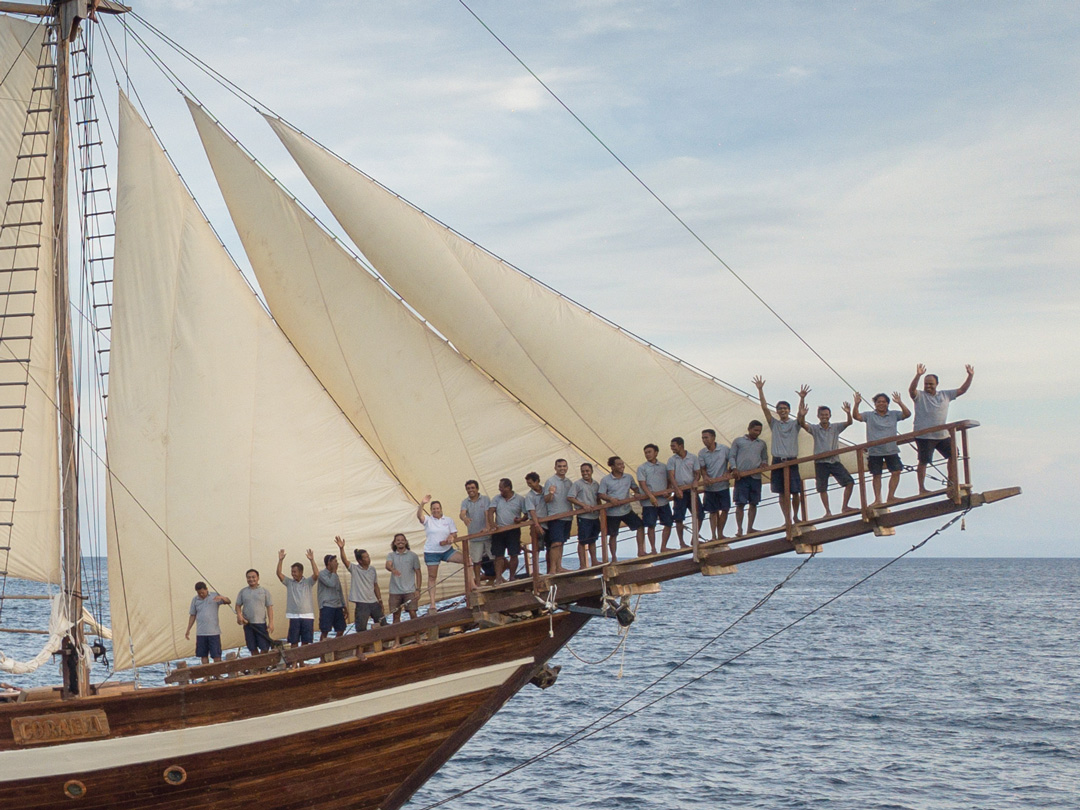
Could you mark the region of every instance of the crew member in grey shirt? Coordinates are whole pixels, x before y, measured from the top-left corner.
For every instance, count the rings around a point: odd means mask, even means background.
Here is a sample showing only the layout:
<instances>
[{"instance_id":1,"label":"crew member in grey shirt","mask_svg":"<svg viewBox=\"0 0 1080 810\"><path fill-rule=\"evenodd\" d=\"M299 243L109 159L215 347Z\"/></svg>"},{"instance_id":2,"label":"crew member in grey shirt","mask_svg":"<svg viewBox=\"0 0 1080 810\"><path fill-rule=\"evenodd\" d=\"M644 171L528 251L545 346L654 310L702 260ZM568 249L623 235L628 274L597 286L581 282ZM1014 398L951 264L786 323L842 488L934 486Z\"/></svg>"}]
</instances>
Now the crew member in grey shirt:
<instances>
[{"instance_id":1,"label":"crew member in grey shirt","mask_svg":"<svg viewBox=\"0 0 1080 810\"><path fill-rule=\"evenodd\" d=\"M284 576L282 567L286 554L286 550L280 549L276 573L278 578L286 588L287 597L286 608L286 617L289 622L288 643L294 647L303 644L313 644L314 614L313 610L314 594L313 589L318 576L314 572L309 578L304 575L305 568L302 563L296 562L291 565L289 579ZM305 554L310 563L312 571L316 570L313 551L309 548Z\"/></svg>"},{"instance_id":2,"label":"crew member in grey shirt","mask_svg":"<svg viewBox=\"0 0 1080 810\"><path fill-rule=\"evenodd\" d=\"M354 549L356 564L351 564L344 552L345 540L338 535L334 540L338 546L340 558L350 575L349 601L353 603L354 611L354 627L356 632L366 631L369 619L378 624L385 624L385 614L383 610L381 593L377 579L377 572L371 565L370 555L363 549Z\"/></svg>"},{"instance_id":3,"label":"crew member in grey shirt","mask_svg":"<svg viewBox=\"0 0 1080 810\"><path fill-rule=\"evenodd\" d=\"M338 637L345 633L346 624L345 599L342 582L338 574L338 557L332 554L324 555L324 568L318 572L318 592L320 641L324 640L332 629Z\"/></svg>"},{"instance_id":4,"label":"crew member in grey shirt","mask_svg":"<svg viewBox=\"0 0 1080 810\"><path fill-rule=\"evenodd\" d=\"M649 497L649 502L642 505L642 520L645 526L652 554L657 554L656 534L655 529L658 522L663 526L662 533L661 550L666 552L673 523L672 509L668 497L661 494L669 489L667 466L658 461L659 447L651 442L643 447L646 461L637 467L637 481L643 493Z\"/></svg>"},{"instance_id":5,"label":"crew member in grey shirt","mask_svg":"<svg viewBox=\"0 0 1080 810\"><path fill-rule=\"evenodd\" d=\"M743 536L743 522L744 508L749 505L747 533L753 533L757 507L761 497L761 473L752 471L768 465L768 456L765 442L759 438L763 427L761 421L753 420L748 425L748 433L734 440L731 447L731 464L735 487L734 496L736 507L737 536Z\"/></svg>"},{"instance_id":6,"label":"crew member in grey shirt","mask_svg":"<svg viewBox=\"0 0 1080 810\"><path fill-rule=\"evenodd\" d=\"M620 523L636 531L638 557L645 556L644 522L632 509L630 503L608 507L605 514L611 563L617 561L617 537ZM610 473L601 480L597 492L598 499L606 503L618 501L630 498L632 492L640 496L641 491L633 477L625 473L625 463L619 456L613 456L608 459Z\"/></svg>"},{"instance_id":7,"label":"crew member in grey shirt","mask_svg":"<svg viewBox=\"0 0 1080 810\"><path fill-rule=\"evenodd\" d=\"M724 539L723 533L730 508L730 486L729 482L730 448L726 445L717 443L715 429L707 428L702 431L701 436L703 447L698 454L700 460L702 479L712 479L704 487L704 496L703 511L709 515L711 540L716 541Z\"/></svg>"},{"instance_id":8,"label":"crew member in grey shirt","mask_svg":"<svg viewBox=\"0 0 1080 810\"><path fill-rule=\"evenodd\" d=\"M800 429L797 418L792 418L790 402L782 400L777 402L775 415L769 408L763 391L764 381L760 376L755 376L752 380L758 391L759 402L767 423L770 427L772 439L772 465L798 458L798 442ZM790 524L793 514L797 519L802 489L801 476L797 463L784 468L770 472L771 491L776 494L785 519L785 525ZM810 389L805 385L798 390L800 406L804 403ZM785 472L787 476L787 486L788 498L784 497L785 487Z\"/></svg>"},{"instance_id":9,"label":"crew member in grey shirt","mask_svg":"<svg viewBox=\"0 0 1080 810\"><path fill-rule=\"evenodd\" d=\"M596 547L596 542L600 534L599 511L590 511L578 515L577 520L579 567L586 568L590 564L594 566L599 564ZM574 483L569 499L574 506L583 509L589 509L599 505L598 494L599 483L593 479L593 465L587 461L579 465L582 478Z\"/></svg>"},{"instance_id":10,"label":"crew member in grey shirt","mask_svg":"<svg viewBox=\"0 0 1080 810\"><path fill-rule=\"evenodd\" d=\"M222 653L218 612L220 606L231 604L229 599L209 590L205 582L195 582L196 596L192 599L189 611L189 619L184 639L190 640L190 631L194 625L196 629L196 654L203 664L208 664L211 657L217 662L222 660Z\"/></svg>"},{"instance_id":11,"label":"crew member in grey shirt","mask_svg":"<svg viewBox=\"0 0 1080 810\"><path fill-rule=\"evenodd\" d=\"M461 503L459 517L460 521L467 526L467 530L470 535L485 531L491 528L488 523L488 512L491 504L489 497L480 493L478 481L471 479L465 482L467 497ZM474 573L474 582L480 582L483 575L482 567L484 559L491 559L491 534L483 537L468 539L469 554Z\"/></svg>"},{"instance_id":12,"label":"crew member in grey shirt","mask_svg":"<svg viewBox=\"0 0 1080 810\"><path fill-rule=\"evenodd\" d=\"M684 541L684 525L687 512L700 516L702 511L700 500L692 488L700 476L700 460L698 456L687 451L683 437L674 437L669 444L673 455L667 460L668 484L674 490L673 503L673 519L680 548L685 548L689 546Z\"/></svg>"},{"instance_id":13,"label":"crew member in grey shirt","mask_svg":"<svg viewBox=\"0 0 1080 810\"><path fill-rule=\"evenodd\" d=\"M386 570L391 572L389 591L389 610L393 615L395 624L399 621L402 609L407 611L411 619L416 619L419 594L422 583L422 570L418 555L411 551L407 538L402 532L394 535L390 553L385 564Z\"/></svg>"},{"instance_id":14,"label":"crew member in grey shirt","mask_svg":"<svg viewBox=\"0 0 1080 810\"><path fill-rule=\"evenodd\" d=\"M852 424L851 405L845 401L842 406L847 418L844 423L831 423L831 409L827 406L819 406L817 410L818 424L809 424L806 420L808 409L804 401L800 401L798 416L799 425L814 438L813 456L838 450L840 434ZM841 513L850 511L849 503L853 490L854 480L838 457L815 459L815 471L816 487L827 516L832 515L827 490L829 477L833 477L844 490Z\"/></svg>"},{"instance_id":15,"label":"crew member in grey shirt","mask_svg":"<svg viewBox=\"0 0 1080 810\"><path fill-rule=\"evenodd\" d=\"M235 604L238 624L243 627L246 645L251 655L269 651L271 647L272 635L274 631L273 602L269 591L259 584L259 572L255 569L249 569L246 573L247 586L239 592Z\"/></svg>"},{"instance_id":16,"label":"crew member in grey shirt","mask_svg":"<svg viewBox=\"0 0 1080 810\"><path fill-rule=\"evenodd\" d=\"M919 431L948 423L949 403L968 391L973 380L974 370L972 365L965 365L967 376L963 384L957 389L939 390L937 374L926 374L926 366L918 363L916 374L908 389L914 404L914 431ZM929 493L925 485L926 467L932 462L934 451L939 452L946 460L952 456L952 443L947 430L938 430L916 437L918 456L917 474L920 494ZM917 388L919 380L925 374L924 385L921 391Z\"/></svg>"},{"instance_id":17,"label":"crew member in grey shirt","mask_svg":"<svg viewBox=\"0 0 1080 810\"><path fill-rule=\"evenodd\" d=\"M525 495L525 507L530 519L530 528L531 542L539 544L538 548L548 549L547 538L547 532L548 522L543 523L539 521L549 515L548 505L544 497L544 491L541 485L539 474L535 472L529 472L525 479L528 489ZM546 556L549 574L554 572L551 568L551 561L550 554Z\"/></svg>"},{"instance_id":18,"label":"crew member in grey shirt","mask_svg":"<svg viewBox=\"0 0 1080 810\"><path fill-rule=\"evenodd\" d=\"M567 476L568 466L566 459L559 458L554 463L555 474L546 481L543 487L548 516L563 514L572 511L573 508L568 499L573 483ZM570 538L573 517L566 517L547 521L548 572L562 573L567 570L562 565L563 546Z\"/></svg>"},{"instance_id":19,"label":"crew member in grey shirt","mask_svg":"<svg viewBox=\"0 0 1080 810\"><path fill-rule=\"evenodd\" d=\"M495 561L496 581L502 581L503 573L509 569L509 580L516 579L520 549L521 524L528 520L524 497L514 492L510 478L501 478L499 484L499 495L493 498L489 510L489 520L493 527L500 530L492 535L491 553ZM510 558L508 567L507 554Z\"/></svg>"},{"instance_id":20,"label":"crew member in grey shirt","mask_svg":"<svg viewBox=\"0 0 1080 810\"><path fill-rule=\"evenodd\" d=\"M859 413L859 406L862 401L861 393L856 392L854 396L852 416L855 421L863 421L866 426L866 442L872 442L898 436L897 424L909 418L912 414L903 402L899 392L893 392L893 401L900 405L901 411L889 410L889 397L884 393L878 393L873 398L874 410L864 414ZM888 502L894 501L902 469L898 444L894 441L873 446L868 449L868 459L875 498L873 506L881 506L881 477L884 466L891 472L888 490Z\"/></svg>"}]
</instances>

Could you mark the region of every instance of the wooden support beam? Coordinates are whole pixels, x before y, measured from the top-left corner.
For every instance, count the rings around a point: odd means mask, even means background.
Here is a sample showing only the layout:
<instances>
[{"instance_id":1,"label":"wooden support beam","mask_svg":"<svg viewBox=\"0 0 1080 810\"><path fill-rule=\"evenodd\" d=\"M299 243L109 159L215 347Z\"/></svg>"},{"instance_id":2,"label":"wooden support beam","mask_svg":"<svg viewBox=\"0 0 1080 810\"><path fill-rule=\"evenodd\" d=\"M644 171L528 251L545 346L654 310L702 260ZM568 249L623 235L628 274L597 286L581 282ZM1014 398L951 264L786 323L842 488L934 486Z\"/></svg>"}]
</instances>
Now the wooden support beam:
<instances>
[{"instance_id":1,"label":"wooden support beam","mask_svg":"<svg viewBox=\"0 0 1080 810\"><path fill-rule=\"evenodd\" d=\"M51 5L43 5L28 3L6 2L0 2L0 12L7 13L43 17L48 17L55 16L55 7Z\"/></svg>"},{"instance_id":2,"label":"wooden support beam","mask_svg":"<svg viewBox=\"0 0 1080 810\"><path fill-rule=\"evenodd\" d=\"M606 566L603 570L603 577L608 583L608 589L611 595L620 597L647 594L660 593L660 583L645 582L632 584L621 584L616 582L621 573L628 571L652 568L652 564L647 562L628 562L624 563L616 563Z\"/></svg>"},{"instance_id":3,"label":"wooden support beam","mask_svg":"<svg viewBox=\"0 0 1080 810\"><path fill-rule=\"evenodd\" d=\"M706 563L701 563L701 573L705 576L712 576L733 574L737 572L737 566L733 565L710 565Z\"/></svg>"}]
</instances>

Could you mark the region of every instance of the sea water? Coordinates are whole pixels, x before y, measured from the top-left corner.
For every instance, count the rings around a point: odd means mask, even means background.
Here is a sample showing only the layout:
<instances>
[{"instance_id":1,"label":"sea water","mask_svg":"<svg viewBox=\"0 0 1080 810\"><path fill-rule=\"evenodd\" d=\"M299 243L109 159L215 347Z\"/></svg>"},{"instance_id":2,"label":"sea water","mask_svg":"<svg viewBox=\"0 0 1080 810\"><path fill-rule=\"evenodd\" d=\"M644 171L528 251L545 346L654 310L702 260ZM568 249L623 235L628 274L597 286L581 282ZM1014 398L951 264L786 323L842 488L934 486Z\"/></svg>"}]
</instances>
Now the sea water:
<instances>
[{"instance_id":1,"label":"sea water","mask_svg":"<svg viewBox=\"0 0 1080 810\"><path fill-rule=\"evenodd\" d=\"M1080 610L1080 560L905 558L758 648L725 663L866 577L887 561L815 556L761 607L722 634L806 559L791 555L742 565L734 576L694 577L663 584L661 593L642 597L622 648L617 621L597 618L552 662L563 667L556 685L544 691L526 685L406 806L419 810L497 776L493 782L440 806L453 810L516 808L828 808L832 810L1080 808ZM630 699L626 706L600 723L623 720L506 776L499 775L564 741ZM7 602L0 625L28 627L47 602ZM31 656L43 637L2 635L0 648L10 655ZM0 680L26 685L57 682L57 667L51 663L33 676L0 675ZM104 601L99 566L89 565L92 590ZM35 592L39 586L8 581L8 592ZM160 682L164 670L154 667L140 673L147 682ZM98 681L109 673L98 663L92 677Z\"/></svg>"}]
</instances>

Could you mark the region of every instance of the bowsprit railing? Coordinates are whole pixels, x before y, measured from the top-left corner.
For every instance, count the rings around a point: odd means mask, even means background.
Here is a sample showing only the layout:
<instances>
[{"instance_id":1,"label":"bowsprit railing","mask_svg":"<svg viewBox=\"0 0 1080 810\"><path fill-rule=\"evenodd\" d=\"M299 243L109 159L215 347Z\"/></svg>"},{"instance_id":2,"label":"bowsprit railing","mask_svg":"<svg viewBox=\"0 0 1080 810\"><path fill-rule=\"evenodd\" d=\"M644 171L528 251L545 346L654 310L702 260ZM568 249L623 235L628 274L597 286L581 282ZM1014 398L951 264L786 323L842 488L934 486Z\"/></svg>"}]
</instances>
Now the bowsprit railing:
<instances>
[{"instance_id":1,"label":"bowsprit railing","mask_svg":"<svg viewBox=\"0 0 1080 810\"><path fill-rule=\"evenodd\" d=\"M789 460L745 471L731 472L717 478L702 477L682 490L690 489L691 543L689 547L631 559L652 562L689 554L695 563L701 563L704 552L727 548L727 544L781 534L797 551L806 552L818 549L812 542L799 542L809 538L809 531L820 524L857 518L879 535L891 535L894 529L878 520L892 507L915 501L944 498L959 506L972 489L968 431L980 425L974 420L962 420L870 442L845 446L833 451ZM808 519L806 486L801 487L799 510L787 510L781 525L703 543L700 536L702 517L699 510L699 495L707 485L720 482L730 483L745 477L770 475L779 470L784 482L781 497L790 503L790 475L785 472L789 467L841 460L854 475L859 499L859 509ZM469 605L475 602L476 591L519 590L530 586L537 595L547 590L551 579L581 575L582 569L561 574L541 575L539 553L541 524L596 513L600 522L600 542L602 550L602 568L615 562L614 547L607 544L607 509L649 500L649 495L639 495L587 509L578 509L537 519L523 519L509 526L494 527L459 538L465 569L465 589ZM951 440L951 452L946 460L946 484L943 489L897 498L887 502L874 502L868 498L866 453L871 448L892 443L912 445L919 437L945 430ZM526 578L482 588L474 581L470 552L470 542L510 529L529 527L531 542L526 552ZM657 497L671 497L676 491L669 489L651 494Z\"/></svg>"}]
</instances>

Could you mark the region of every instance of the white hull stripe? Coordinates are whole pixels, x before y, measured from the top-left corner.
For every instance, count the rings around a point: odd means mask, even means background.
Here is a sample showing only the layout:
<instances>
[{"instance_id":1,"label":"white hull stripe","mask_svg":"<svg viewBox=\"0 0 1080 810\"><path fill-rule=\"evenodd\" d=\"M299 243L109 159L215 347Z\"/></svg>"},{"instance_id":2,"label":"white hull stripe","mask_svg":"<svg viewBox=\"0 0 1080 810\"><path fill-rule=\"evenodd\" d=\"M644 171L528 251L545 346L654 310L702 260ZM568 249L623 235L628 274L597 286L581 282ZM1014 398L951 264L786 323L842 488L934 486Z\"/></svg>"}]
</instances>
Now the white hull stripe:
<instances>
[{"instance_id":1,"label":"white hull stripe","mask_svg":"<svg viewBox=\"0 0 1080 810\"><path fill-rule=\"evenodd\" d=\"M118 738L25 749L0 753L0 782L74 774L211 752L335 726L474 692L500 685L521 666L534 663L534 658L528 657L318 705L262 716L198 727L163 731Z\"/></svg>"}]
</instances>

